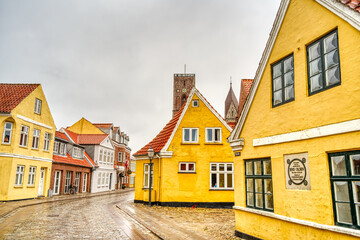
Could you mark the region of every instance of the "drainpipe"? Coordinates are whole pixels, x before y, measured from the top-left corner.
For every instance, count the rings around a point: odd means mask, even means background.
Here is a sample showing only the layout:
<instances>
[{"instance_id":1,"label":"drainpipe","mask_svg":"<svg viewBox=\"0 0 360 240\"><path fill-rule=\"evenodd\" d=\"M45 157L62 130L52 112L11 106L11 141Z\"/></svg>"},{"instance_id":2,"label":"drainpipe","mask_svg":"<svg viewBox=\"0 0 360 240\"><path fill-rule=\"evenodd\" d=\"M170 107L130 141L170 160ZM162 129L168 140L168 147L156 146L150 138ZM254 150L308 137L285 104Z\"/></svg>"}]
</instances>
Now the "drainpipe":
<instances>
[{"instance_id":1,"label":"drainpipe","mask_svg":"<svg viewBox=\"0 0 360 240\"><path fill-rule=\"evenodd\" d=\"M161 182L161 157L160 159L159 154L156 155L156 156L159 160L159 169L158 174L159 178L158 185L158 193L159 191L158 196L158 201L156 202L160 202L160 196L161 190L160 192Z\"/></svg>"}]
</instances>

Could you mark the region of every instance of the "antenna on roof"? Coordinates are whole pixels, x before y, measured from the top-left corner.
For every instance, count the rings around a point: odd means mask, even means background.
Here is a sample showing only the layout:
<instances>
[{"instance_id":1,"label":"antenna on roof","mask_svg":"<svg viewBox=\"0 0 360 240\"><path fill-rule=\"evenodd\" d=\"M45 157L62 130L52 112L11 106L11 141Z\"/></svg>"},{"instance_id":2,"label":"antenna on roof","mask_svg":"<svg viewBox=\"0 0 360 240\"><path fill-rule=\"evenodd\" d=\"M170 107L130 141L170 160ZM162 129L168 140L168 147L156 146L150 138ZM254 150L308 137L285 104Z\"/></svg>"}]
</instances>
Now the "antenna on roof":
<instances>
[{"instance_id":1,"label":"antenna on roof","mask_svg":"<svg viewBox=\"0 0 360 240\"><path fill-rule=\"evenodd\" d=\"M184 64L184 74L186 74L186 64Z\"/></svg>"},{"instance_id":2,"label":"antenna on roof","mask_svg":"<svg viewBox=\"0 0 360 240\"><path fill-rule=\"evenodd\" d=\"M232 76L230 76L230 87L232 87Z\"/></svg>"}]
</instances>

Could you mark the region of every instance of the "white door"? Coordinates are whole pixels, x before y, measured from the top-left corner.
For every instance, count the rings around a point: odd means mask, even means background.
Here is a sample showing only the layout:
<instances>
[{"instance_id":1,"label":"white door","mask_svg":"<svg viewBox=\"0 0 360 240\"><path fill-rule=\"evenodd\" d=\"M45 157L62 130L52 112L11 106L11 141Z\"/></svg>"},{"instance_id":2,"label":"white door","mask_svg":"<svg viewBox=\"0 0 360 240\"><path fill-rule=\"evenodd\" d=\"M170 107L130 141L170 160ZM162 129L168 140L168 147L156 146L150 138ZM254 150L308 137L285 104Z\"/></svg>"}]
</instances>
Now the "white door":
<instances>
[{"instance_id":1,"label":"white door","mask_svg":"<svg viewBox=\"0 0 360 240\"><path fill-rule=\"evenodd\" d=\"M82 192L86 192L87 186L87 179L88 175L86 172L83 176L83 179Z\"/></svg>"},{"instance_id":2,"label":"white door","mask_svg":"<svg viewBox=\"0 0 360 240\"><path fill-rule=\"evenodd\" d=\"M54 193L52 194L57 195L58 195L60 190L60 185L61 175L61 171L55 171L54 182Z\"/></svg>"},{"instance_id":3,"label":"white door","mask_svg":"<svg viewBox=\"0 0 360 240\"><path fill-rule=\"evenodd\" d=\"M39 182L38 192L38 196L43 196L44 188L45 172L45 168L41 168Z\"/></svg>"}]
</instances>

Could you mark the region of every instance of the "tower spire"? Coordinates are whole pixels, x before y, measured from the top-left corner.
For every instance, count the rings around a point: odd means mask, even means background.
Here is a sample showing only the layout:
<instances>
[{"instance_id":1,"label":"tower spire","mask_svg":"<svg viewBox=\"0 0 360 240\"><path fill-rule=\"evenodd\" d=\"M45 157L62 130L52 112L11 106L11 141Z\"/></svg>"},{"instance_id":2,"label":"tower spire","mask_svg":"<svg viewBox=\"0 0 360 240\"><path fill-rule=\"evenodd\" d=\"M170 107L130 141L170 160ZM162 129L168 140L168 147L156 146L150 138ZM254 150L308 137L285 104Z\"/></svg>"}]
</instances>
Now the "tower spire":
<instances>
[{"instance_id":1,"label":"tower spire","mask_svg":"<svg viewBox=\"0 0 360 240\"><path fill-rule=\"evenodd\" d=\"M230 88L232 88L232 76L230 76Z\"/></svg>"}]
</instances>

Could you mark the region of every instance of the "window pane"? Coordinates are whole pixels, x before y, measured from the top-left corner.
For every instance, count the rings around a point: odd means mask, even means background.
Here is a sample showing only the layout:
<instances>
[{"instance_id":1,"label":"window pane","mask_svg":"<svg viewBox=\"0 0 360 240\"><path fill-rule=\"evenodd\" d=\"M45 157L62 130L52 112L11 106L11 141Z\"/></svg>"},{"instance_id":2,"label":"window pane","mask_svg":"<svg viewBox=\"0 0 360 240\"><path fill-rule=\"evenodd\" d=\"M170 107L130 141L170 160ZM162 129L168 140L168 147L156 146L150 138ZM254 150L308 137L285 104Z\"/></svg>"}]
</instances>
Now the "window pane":
<instances>
[{"instance_id":1,"label":"window pane","mask_svg":"<svg viewBox=\"0 0 360 240\"><path fill-rule=\"evenodd\" d=\"M258 194L254 195L256 196L256 207L261 208L263 208L263 194Z\"/></svg>"},{"instance_id":2,"label":"window pane","mask_svg":"<svg viewBox=\"0 0 360 240\"><path fill-rule=\"evenodd\" d=\"M212 171L216 171L217 169L217 165L215 164L211 164L211 169Z\"/></svg>"},{"instance_id":3,"label":"window pane","mask_svg":"<svg viewBox=\"0 0 360 240\"><path fill-rule=\"evenodd\" d=\"M263 161L264 175L271 175L271 161L269 160L267 161Z\"/></svg>"},{"instance_id":4,"label":"window pane","mask_svg":"<svg viewBox=\"0 0 360 240\"><path fill-rule=\"evenodd\" d=\"M350 155L351 171L353 176L354 175L360 175L360 154L356 154L358 155Z\"/></svg>"},{"instance_id":5,"label":"window pane","mask_svg":"<svg viewBox=\"0 0 360 240\"><path fill-rule=\"evenodd\" d=\"M293 99L294 97L294 86L292 85L290 86L285 88L285 101L290 100L288 99Z\"/></svg>"},{"instance_id":6,"label":"window pane","mask_svg":"<svg viewBox=\"0 0 360 240\"><path fill-rule=\"evenodd\" d=\"M273 66L273 78L275 78L281 75L281 62Z\"/></svg>"},{"instance_id":7,"label":"window pane","mask_svg":"<svg viewBox=\"0 0 360 240\"><path fill-rule=\"evenodd\" d=\"M337 48L337 35L338 34L334 33L333 34L329 36L324 39L324 52L326 53L336 48Z\"/></svg>"},{"instance_id":8,"label":"window pane","mask_svg":"<svg viewBox=\"0 0 360 240\"><path fill-rule=\"evenodd\" d=\"M263 192L262 179L255 179L255 192L257 193L261 193Z\"/></svg>"},{"instance_id":9,"label":"window pane","mask_svg":"<svg viewBox=\"0 0 360 240\"><path fill-rule=\"evenodd\" d=\"M227 171L232 171L232 164L227 164Z\"/></svg>"},{"instance_id":10,"label":"window pane","mask_svg":"<svg viewBox=\"0 0 360 240\"><path fill-rule=\"evenodd\" d=\"M274 91L276 91L282 88L282 82L281 77L277 77L279 78L274 79L273 84Z\"/></svg>"},{"instance_id":11,"label":"window pane","mask_svg":"<svg viewBox=\"0 0 360 240\"><path fill-rule=\"evenodd\" d=\"M348 184L347 182L343 182L337 181L338 182L334 182L335 200L338 201L343 201L348 202L350 201L349 198Z\"/></svg>"},{"instance_id":12,"label":"window pane","mask_svg":"<svg viewBox=\"0 0 360 240\"><path fill-rule=\"evenodd\" d=\"M207 129L207 133L208 141L212 141L213 140L212 133L212 129Z\"/></svg>"},{"instance_id":13,"label":"window pane","mask_svg":"<svg viewBox=\"0 0 360 240\"><path fill-rule=\"evenodd\" d=\"M337 67L333 67L335 68L332 68L326 71L326 84L327 86L335 84L340 82L340 75L339 68Z\"/></svg>"},{"instance_id":14,"label":"window pane","mask_svg":"<svg viewBox=\"0 0 360 240\"><path fill-rule=\"evenodd\" d=\"M224 171L225 169L225 164L219 164L219 171Z\"/></svg>"},{"instance_id":15,"label":"window pane","mask_svg":"<svg viewBox=\"0 0 360 240\"><path fill-rule=\"evenodd\" d=\"M317 59L311 62L310 65L310 76L313 76L321 72L321 58Z\"/></svg>"},{"instance_id":16,"label":"window pane","mask_svg":"<svg viewBox=\"0 0 360 240\"><path fill-rule=\"evenodd\" d=\"M184 141L190 141L190 129L184 129Z\"/></svg>"},{"instance_id":17,"label":"window pane","mask_svg":"<svg viewBox=\"0 0 360 240\"><path fill-rule=\"evenodd\" d=\"M189 171L194 171L195 169L195 164L191 163L189 165L188 163Z\"/></svg>"},{"instance_id":18,"label":"window pane","mask_svg":"<svg viewBox=\"0 0 360 240\"><path fill-rule=\"evenodd\" d=\"M341 223L352 224L352 219L350 205L349 203L336 203L337 221Z\"/></svg>"},{"instance_id":19,"label":"window pane","mask_svg":"<svg viewBox=\"0 0 360 240\"><path fill-rule=\"evenodd\" d=\"M311 90L311 92L319 90L323 88L322 78L322 74L319 74L310 78Z\"/></svg>"},{"instance_id":20,"label":"window pane","mask_svg":"<svg viewBox=\"0 0 360 240\"><path fill-rule=\"evenodd\" d=\"M225 187L225 174L219 174L219 185L221 188Z\"/></svg>"},{"instance_id":21,"label":"window pane","mask_svg":"<svg viewBox=\"0 0 360 240\"><path fill-rule=\"evenodd\" d=\"M249 161L247 162L246 163L246 175L253 175L253 162Z\"/></svg>"},{"instance_id":22,"label":"window pane","mask_svg":"<svg viewBox=\"0 0 360 240\"><path fill-rule=\"evenodd\" d=\"M276 105L282 103L282 90L280 90L275 92L274 93L274 100L273 98L274 103L272 104Z\"/></svg>"},{"instance_id":23,"label":"window pane","mask_svg":"<svg viewBox=\"0 0 360 240\"><path fill-rule=\"evenodd\" d=\"M272 194L273 193L272 184L272 179L264 179L264 186L265 190L264 192L268 194Z\"/></svg>"},{"instance_id":24,"label":"window pane","mask_svg":"<svg viewBox=\"0 0 360 240\"><path fill-rule=\"evenodd\" d=\"M197 142L197 129L192 129L192 141Z\"/></svg>"},{"instance_id":25,"label":"window pane","mask_svg":"<svg viewBox=\"0 0 360 240\"><path fill-rule=\"evenodd\" d=\"M185 171L186 171L186 164L185 163L181 163L180 166L180 170Z\"/></svg>"},{"instance_id":26,"label":"window pane","mask_svg":"<svg viewBox=\"0 0 360 240\"><path fill-rule=\"evenodd\" d=\"M345 156L333 156L335 157L331 157L332 169L332 175L335 176L345 176L347 175L346 170L345 160Z\"/></svg>"},{"instance_id":27,"label":"window pane","mask_svg":"<svg viewBox=\"0 0 360 240\"><path fill-rule=\"evenodd\" d=\"M227 188L232 188L233 187L232 182L232 175L233 174L229 173L227 175Z\"/></svg>"},{"instance_id":28,"label":"window pane","mask_svg":"<svg viewBox=\"0 0 360 240\"><path fill-rule=\"evenodd\" d=\"M352 181L353 188L354 202L360 204L360 181L354 181L353 183Z\"/></svg>"},{"instance_id":29,"label":"window pane","mask_svg":"<svg viewBox=\"0 0 360 240\"><path fill-rule=\"evenodd\" d=\"M220 141L220 129L215 129L215 141Z\"/></svg>"},{"instance_id":30,"label":"window pane","mask_svg":"<svg viewBox=\"0 0 360 240\"><path fill-rule=\"evenodd\" d=\"M246 181L247 187L247 191L252 192L253 192L253 179L246 179L247 183Z\"/></svg>"},{"instance_id":31,"label":"window pane","mask_svg":"<svg viewBox=\"0 0 360 240\"><path fill-rule=\"evenodd\" d=\"M214 188L218 187L216 183L217 181L217 175L215 174L211 174L211 187L216 187Z\"/></svg>"},{"instance_id":32,"label":"window pane","mask_svg":"<svg viewBox=\"0 0 360 240\"><path fill-rule=\"evenodd\" d=\"M292 70L291 72L289 72L284 75L285 81L285 86L288 86L293 84L294 82L294 74Z\"/></svg>"},{"instance_id":33,"label":"window pane","mask_svg":"<svg viewBox=\"0 0 360 240\"><path fill-rule=\"evenodd\" d=\"M311 61L315 59L320 57L320 44L319 42L315 44L309 48L309 61Z\"/></svg>"},{"instance_id":34,"label":"window pane","mask_svg":"<svg viewBox=\"0 0 360 240\"><path fill-rule=\"evenodd\" d=\"M148 172L149 170L149 165L145 165L145 171Z\"/></svg>"},{"instance_id":35,"label":"window pane","mask_svg":"<svg viewBox=\"0 0 360 240\"><path fill-rule=\"evenodd\" d=\"M146 172L144 175L145 181L145 185L143 186L148 187L149 183L149 178L148 180L149 176Z\"/></svg>"},{"instance_id":36,"label":"window pane","mask_svg":"<svg viewBox=\"0 0 360 240\"><path fill-rule=\"evenodd\" d=\"M338 52L338 50L333 50L335 51L330 52L325 55L325 69L327 69L339 63Z\"/></svg>"},{"instance_id":37,"label":"window pane","mask_svg":"<svg viewBox=\"0 0 360 240\"><path fill-rule=\"evenodd\" d=\"M272 210L273 208L273 195L271 194L265 194L265 208L270 209Z\"/></svg>"},{"instance_id":38,"label":"window pane","mask_svg":"<svg viewBox=\"0 0 360 240\"><path fill-rule=\"evenodd\" d=\"M254 161L255 176L256 175L261 175L262 174L261 169L261 161Z\"/></svg>"},{"instance_id":39,"label":"window pane","mask_svg":"<svg viewBox=\"0 0 360 240\"><path fill-rule=\"evenodd\" d=\"M254 197L253 193L247 193L247 205L252 206L254 206L254 198L253 195Z\"/></svg>"},{"instance_id":40,"label":"window pane","mask_svg":"<svg viewBox=\"0 0 360 240\"><path fill-rule=\"evenodd\" d=\"M293 70L293 57L291 57L287 59L284 61L284 73L286 73L292 70Z\"/></svg>"}]
</instances>

